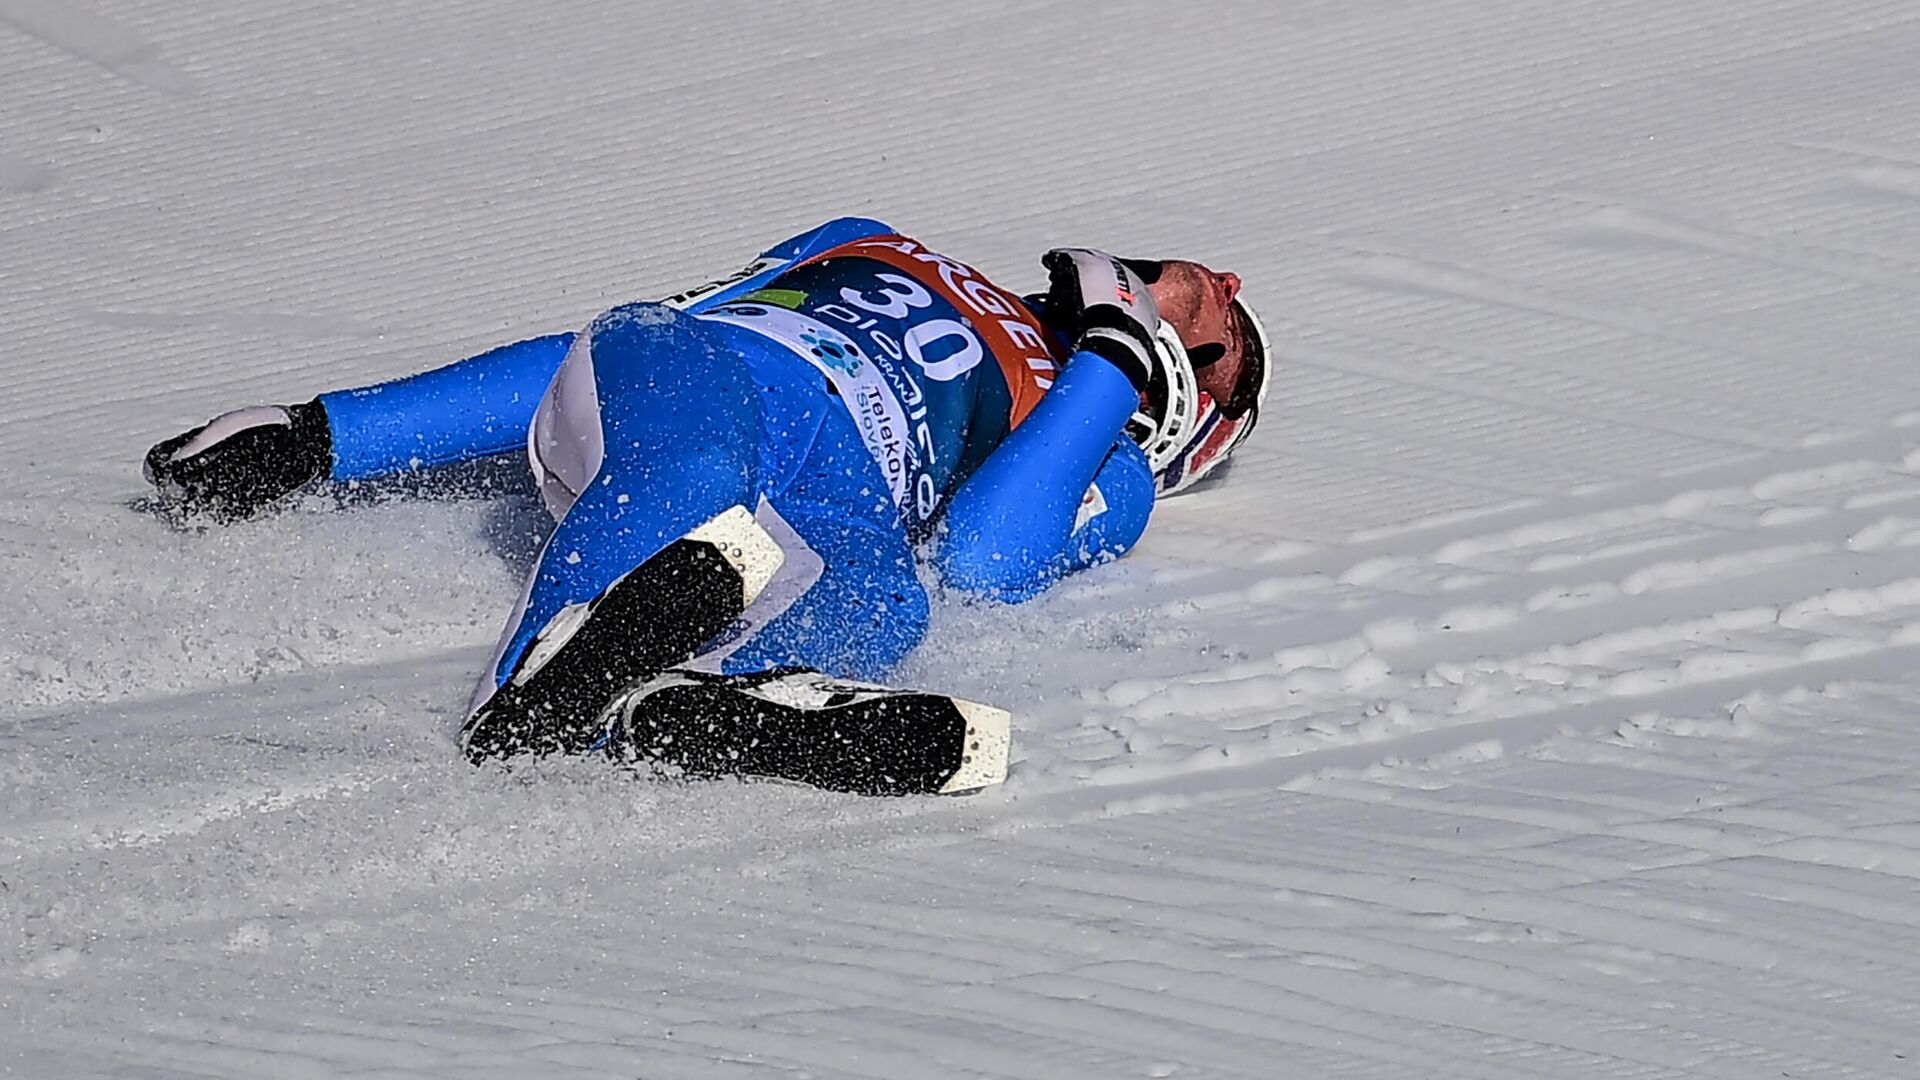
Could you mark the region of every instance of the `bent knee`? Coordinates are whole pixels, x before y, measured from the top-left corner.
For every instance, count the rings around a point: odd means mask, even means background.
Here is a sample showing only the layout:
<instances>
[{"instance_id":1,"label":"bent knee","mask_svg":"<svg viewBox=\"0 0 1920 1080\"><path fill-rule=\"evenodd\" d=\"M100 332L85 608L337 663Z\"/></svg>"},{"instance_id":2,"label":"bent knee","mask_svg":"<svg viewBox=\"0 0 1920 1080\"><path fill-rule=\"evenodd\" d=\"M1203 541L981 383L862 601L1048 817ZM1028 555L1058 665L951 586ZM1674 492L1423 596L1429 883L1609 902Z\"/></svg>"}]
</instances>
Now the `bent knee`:
<instances>
[{"instance_id":1,"label":"bent knee","mask_svg":"<svg viewBox=\"0 0 1920 1080\"><path fill-rule=\"evenodd\" d=\"M1055 562L1027 552L1009 552L984 544L953 544L941 547L934 560L934 568L945 586L967 594L1010 603L1019 603L1039 595L1052 585L1059 575Z\"/></svg>"}]
</instances>

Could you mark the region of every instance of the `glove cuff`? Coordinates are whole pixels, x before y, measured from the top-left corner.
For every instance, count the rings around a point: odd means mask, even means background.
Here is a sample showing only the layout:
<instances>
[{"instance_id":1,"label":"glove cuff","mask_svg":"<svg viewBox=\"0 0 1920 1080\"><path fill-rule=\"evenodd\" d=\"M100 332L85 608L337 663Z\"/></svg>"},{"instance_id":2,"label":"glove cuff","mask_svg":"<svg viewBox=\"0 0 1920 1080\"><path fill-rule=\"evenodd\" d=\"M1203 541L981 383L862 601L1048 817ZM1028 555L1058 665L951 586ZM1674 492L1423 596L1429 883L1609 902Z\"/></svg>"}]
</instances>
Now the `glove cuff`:
<instances>
[{"instance_id":1,"label":"glove cuff","mask_svg":"<svg viewBox=\"0 0 1920 1080\"><path fill-rule=\"evenodd\" d=\"M1143 392L1148 384L1151 372L1150 347L1133 334L1122 329L1110 327L1093 327L1084 333L1076 346L1079 350L1097 355L1119 369L1127 378L1137 392Z\"/></svg>"}]
</instances>

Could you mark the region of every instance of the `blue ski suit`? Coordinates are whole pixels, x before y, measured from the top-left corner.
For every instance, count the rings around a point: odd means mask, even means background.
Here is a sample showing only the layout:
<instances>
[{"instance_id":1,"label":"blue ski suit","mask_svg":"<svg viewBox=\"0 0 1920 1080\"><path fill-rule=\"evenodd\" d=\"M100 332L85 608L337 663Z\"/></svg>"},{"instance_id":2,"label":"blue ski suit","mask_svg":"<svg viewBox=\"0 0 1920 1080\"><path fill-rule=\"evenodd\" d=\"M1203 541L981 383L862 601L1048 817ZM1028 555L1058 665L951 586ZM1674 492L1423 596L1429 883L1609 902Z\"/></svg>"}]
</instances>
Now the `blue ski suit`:
<instances>
[{"instance_id":1,"label":"blue ski suit","mask_svg":"<svg viewBox=\"0 0 1920 1080\"><path fill-rule=\"evenodd\" d=\"M1138 541L1154 502L1154 481L1144 454L1121 433L1139 398L1126 376L1098 355L1071 351L1029 303L872 219L840 218L774 246L737 274L658 302L630 303L602 314L583 331L523 340L417 376L322 395L331 427L336 482L392 475L526 447L557 525L539 555L479 697L505 681L537 632L563 607L588 600L675 539L735 504L758 510L788 553L788 567L731 635L709 646L714 668L734 672L797 664L847 678L880 678L923 638L929 610L915 549L947 586L1011 602L1035 596L1064 575L1120 555Z\"/></svg>"}]
</instances>

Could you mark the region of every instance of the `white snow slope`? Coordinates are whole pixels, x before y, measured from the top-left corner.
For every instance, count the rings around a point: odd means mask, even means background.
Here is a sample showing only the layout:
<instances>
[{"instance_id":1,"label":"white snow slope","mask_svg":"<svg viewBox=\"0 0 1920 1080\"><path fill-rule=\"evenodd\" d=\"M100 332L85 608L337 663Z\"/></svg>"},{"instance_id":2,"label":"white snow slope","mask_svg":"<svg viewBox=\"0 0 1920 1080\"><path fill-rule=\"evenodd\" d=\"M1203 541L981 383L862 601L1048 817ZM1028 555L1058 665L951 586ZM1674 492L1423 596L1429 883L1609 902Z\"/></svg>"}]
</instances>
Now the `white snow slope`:
<instances>
[{"instance_id":1,"label":"white snow slope","mask_svg":"<svg viewBox=\"0 0 1920 1080\"><path fill-rule=\"evenodd\" d=\"M1568 1078L1920 1076L1920 206L1920 7L1908 0L1285 0L641 5L608 0L0 0L0 1052L0 1074L31 1077ZM1137 555L1018 610L947 605L904 679L1008 704L1019 714L1017 763L1005 789L969 799L863 800L768 784L667 785L572 762L509 774L459 763L447 738L539 536L526 493L302 507L229 530L177 534L135 508L143 448L220 410L419 370L729 270L770 241L844 212L877 216L1020 287L1038 287L1037 252L1063 242L1200 258L1242 273L1283 357L1269 415L1224 484L1165 505Z\"/></svg>"}]
</instances>

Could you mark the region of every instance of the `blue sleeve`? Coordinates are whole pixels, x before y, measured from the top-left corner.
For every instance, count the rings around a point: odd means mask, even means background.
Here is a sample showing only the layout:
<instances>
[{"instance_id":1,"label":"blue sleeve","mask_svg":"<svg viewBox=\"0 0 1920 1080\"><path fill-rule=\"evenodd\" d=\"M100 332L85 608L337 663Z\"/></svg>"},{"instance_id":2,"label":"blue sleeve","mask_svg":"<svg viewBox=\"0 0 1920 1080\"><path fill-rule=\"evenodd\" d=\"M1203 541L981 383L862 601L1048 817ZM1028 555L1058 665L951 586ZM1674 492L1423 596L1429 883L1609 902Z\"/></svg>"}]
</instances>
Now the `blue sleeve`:
<instances>
[{"instance_id":1,"label":"blue sleeve","mask_svg":"<svg viewBox=\"0 0 1920 1080\"><path fill-rule=\"evenodd\" d=\"M1134 547L1143 535L1157 497L1156 480L1145 451L1127 437L1118 440L1087 491L1067 547L1074 560L1061 572L1068 573L1118 558Z\"/></svg>"},{"instance_id":2,"label":"blue sleeve","mask_svg":"<svg viewBox=\"0 0 1920 1080\"><path fill-rule=\"evenodd\" d=\"M576 336L569 333L540 337L504 346L432 371L366 387L330 392L321 396L330 423L334 453L333 480L347 481L399 473L523 448L538 404Z\"/></svg>"},{"instance_id":3,"label":"blue sleeve","mask_svg":"<svg viewBox=\"0 0 1920 1080\"><path fill-rule=\"evenodd\" d=\"M1121 372L1099 356L1077 353L1033 411L962 485L949 502L933 562L944 581L955 588L1016 602L1039 594L1063 576L1126 552L1143 533L1154 501L1154 481L1144 454L1120 433L1139 402L1136 390Z\"/></svg>"}]
</instances>

